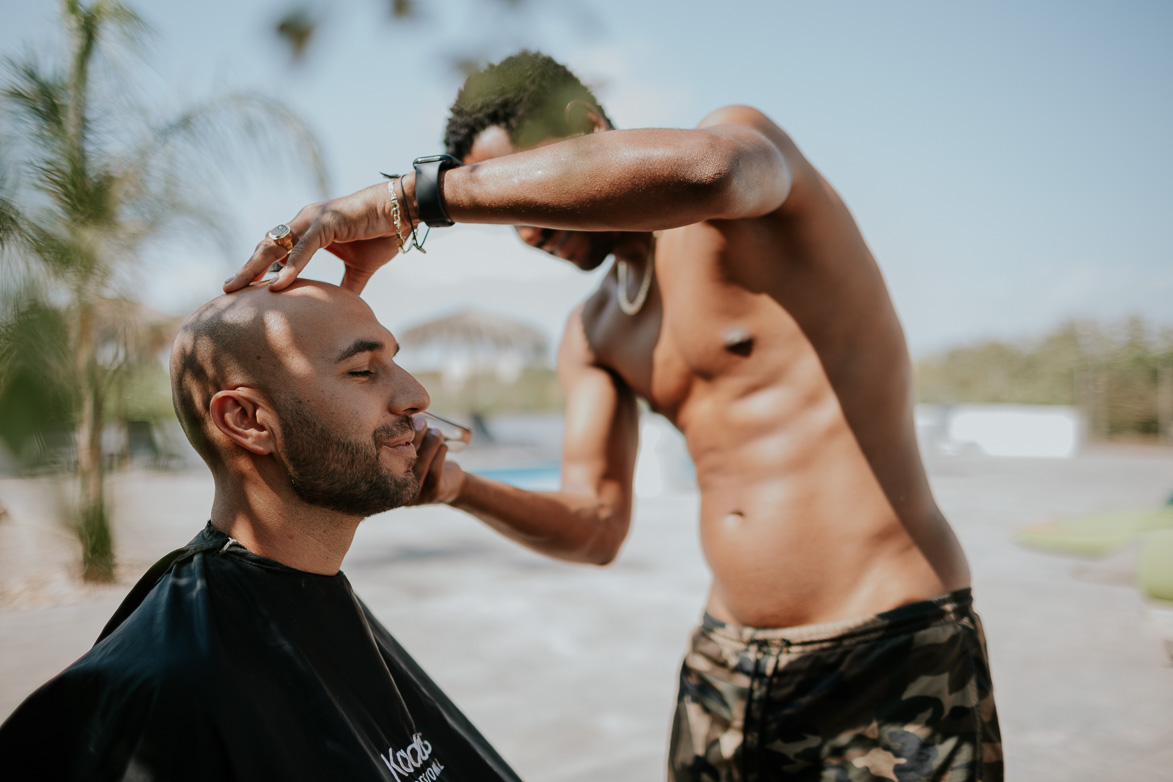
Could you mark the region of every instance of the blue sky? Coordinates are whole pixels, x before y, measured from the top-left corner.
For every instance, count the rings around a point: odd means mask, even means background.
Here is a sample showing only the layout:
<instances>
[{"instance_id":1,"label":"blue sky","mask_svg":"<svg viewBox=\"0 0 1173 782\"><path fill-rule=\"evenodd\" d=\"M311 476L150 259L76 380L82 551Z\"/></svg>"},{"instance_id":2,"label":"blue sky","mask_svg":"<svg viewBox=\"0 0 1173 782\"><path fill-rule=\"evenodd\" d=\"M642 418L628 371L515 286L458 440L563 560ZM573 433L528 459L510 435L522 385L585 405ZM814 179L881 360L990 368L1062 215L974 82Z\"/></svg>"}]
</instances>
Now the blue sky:
<instances>
[{"instance_id":1,"label":"blue sky","mask_svg":"<svg viewBox=\"0 0 1173 782\"><path fill-rule=\"evenodd\" d=\"M162 107L178 108L215 94L243 90L279 95L308 119L324 145L334 195L374 183L380 170L404 170L414 157L439 151L444 114L462 80L450 63L456 57L497 59L524 45L541 49L565 62L593 87L618 126L690 126L719 105L744 102L761 108L785 128L850 205L884 272L915 356L984 338L1033 337L1074 316L1114 320L1137 314L1173 327L1173 15L1173 2L1121 2L679 2L535 0L418 0L419 19L392 22L386 0L306 0L324 19L304 62L293 65L271 29L293 2L157 1L136 6L154 29L141 73L142 95ZM431 236L428 255L409 254L375 276L366 296L392 330L468 305L495 310L538 324L554 340L570 308L597 280L528 250L504 227L463 226ZM209 297L267 229L318 196L307 176L267 176L259 166L224 199L236 218L230 248L192 248L193 257L167 258L167 270L144 275L144 296L158 307L182 313ZM0 52L11 54L54 40L54 3L1 1ZM312 276L337 281L341 266L324 254L311 265Z\"/></svg>"}]
</instances>

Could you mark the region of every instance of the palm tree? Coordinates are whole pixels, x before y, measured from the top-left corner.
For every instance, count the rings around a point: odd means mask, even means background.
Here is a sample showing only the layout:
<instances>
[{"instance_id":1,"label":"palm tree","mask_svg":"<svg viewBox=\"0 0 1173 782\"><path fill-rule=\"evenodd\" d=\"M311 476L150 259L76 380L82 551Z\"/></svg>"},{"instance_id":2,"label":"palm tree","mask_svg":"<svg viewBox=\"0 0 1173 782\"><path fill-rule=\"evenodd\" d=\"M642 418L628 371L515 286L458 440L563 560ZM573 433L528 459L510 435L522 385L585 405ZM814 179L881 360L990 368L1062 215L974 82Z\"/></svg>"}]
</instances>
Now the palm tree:
<instances>
[{"instance_id":1,"label":"palm tree","mask_svg":"<svg viewBox=\"0 0 1173 782\"><path fill-rule=\"evenodd\" d=\"M7 338L0 340L0 399L17 377L50 389L64 383L77 393L57 394L72 401L79 500L73 522L82 547L82 573L87 580L113 580L115 558L106 498L101 436L106 422L107 396L118 377L134 364L157 359L157 344L141 338L134 308L116 304L133 298L133 274L150 242L196 229L215 232L221 223L203 186L210 160L228 164L241 150L263 148L310 166L322 191L326 189L316 142L302 122L282 105L262 97L236 95L204 105L162 124L148 120L146 111L128 111L124 73L112 84L102 80L105 53L119 43L134 43L145 27L133 10L116 0L61 0L62 18L70 36L65 67L47 68L32 58L8 61L8 78L0 100L11 128L0 149L0 248L5 254L7 301L0 303ZM68 343L61 363L39 376L10 371L27 365L16 348L31 343L29 329L52 322L45 309L59 313Z\"/></svg>"}]
</instances>

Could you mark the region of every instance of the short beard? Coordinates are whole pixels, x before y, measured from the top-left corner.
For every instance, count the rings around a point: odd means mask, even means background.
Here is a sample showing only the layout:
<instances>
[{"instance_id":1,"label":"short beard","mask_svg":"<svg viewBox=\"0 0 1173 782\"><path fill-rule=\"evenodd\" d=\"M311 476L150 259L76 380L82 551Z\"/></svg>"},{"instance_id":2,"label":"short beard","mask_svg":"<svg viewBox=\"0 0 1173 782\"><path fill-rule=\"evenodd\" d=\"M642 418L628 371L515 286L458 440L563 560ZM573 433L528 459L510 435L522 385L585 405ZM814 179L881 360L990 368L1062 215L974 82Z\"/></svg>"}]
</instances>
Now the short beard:
<instances>
[{"instance_id":1,"label":"short beard","mask_svg":"<svg viewBox=\"0 0 1173 782\"><path fill-rule=\"evenodd\" d=\"M419 491L419 480L411 469L401 476L391 473L380 463L379 452L382 443L413 430L411 419L405 416L402 425L385 425L374 432L370 441L344 439L331 432L305 410L304 402L289 394L275 405L283 437L283 457L287 466L291 486L297 497L308 504L363 518L405 505L415 499Z\"/></svg>"}]
</instances>

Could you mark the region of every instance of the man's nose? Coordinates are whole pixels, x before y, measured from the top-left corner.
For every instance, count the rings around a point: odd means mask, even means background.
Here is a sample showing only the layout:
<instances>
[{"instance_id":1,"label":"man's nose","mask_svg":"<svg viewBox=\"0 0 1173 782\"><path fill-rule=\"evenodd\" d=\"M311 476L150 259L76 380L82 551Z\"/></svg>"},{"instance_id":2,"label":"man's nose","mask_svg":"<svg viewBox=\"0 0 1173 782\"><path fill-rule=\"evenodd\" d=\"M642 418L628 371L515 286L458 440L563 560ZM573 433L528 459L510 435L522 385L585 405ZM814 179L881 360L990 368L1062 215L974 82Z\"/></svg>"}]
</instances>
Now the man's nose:
<instances>
[{"instance_id":1,"label":"man's nose","mask_svg":"<svg viewBox=\"0 0 1173 782\"><path fill-rule=\"evenodd\" d=\"M390 408L393 413L404 415L413 415L427 409L430 404L430 397L426 390L415 377L405 370L399 368L390 401Z\"/></svg>"}]
</instances>

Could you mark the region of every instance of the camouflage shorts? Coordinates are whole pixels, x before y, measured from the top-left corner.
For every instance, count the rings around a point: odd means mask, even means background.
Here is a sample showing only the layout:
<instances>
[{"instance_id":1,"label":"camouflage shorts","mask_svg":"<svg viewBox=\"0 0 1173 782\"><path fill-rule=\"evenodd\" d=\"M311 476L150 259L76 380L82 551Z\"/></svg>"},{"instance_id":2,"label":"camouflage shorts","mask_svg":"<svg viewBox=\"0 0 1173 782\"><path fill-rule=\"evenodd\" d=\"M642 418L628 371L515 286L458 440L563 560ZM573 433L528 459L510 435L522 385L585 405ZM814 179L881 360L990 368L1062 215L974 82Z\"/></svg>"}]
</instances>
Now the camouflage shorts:
<instances>
[{"instance_id":1,"label":"camouflage shorts","mask_svg":"<svg viewBox=\"0 0 1173 782\"><path fill-rule=\"evenodd\" d=\"M1003 777L1000 735L981 623L972 609L969 589L865 618L829 624L777 629L737 628L706 615L683 665L669 759L670 782L727 782L731 780L849 782L933 780L940 782L1002 781Z\"/></svg>"}]
</instances>

